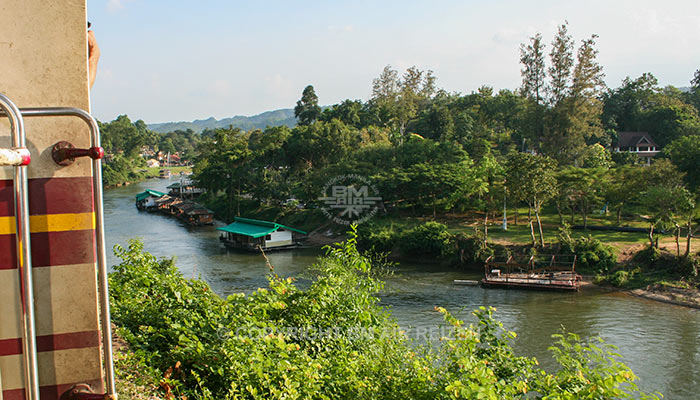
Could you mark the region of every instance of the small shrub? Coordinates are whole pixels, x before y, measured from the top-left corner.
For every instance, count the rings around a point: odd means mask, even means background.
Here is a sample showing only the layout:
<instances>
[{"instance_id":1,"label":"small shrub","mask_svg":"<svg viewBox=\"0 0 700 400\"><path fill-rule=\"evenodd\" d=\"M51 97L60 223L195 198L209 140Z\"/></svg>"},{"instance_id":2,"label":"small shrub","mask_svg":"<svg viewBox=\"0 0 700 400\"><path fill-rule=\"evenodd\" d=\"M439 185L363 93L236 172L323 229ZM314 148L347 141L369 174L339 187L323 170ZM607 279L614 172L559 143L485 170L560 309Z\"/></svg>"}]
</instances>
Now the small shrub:
<instances>
[{"instance_id":1,"label":"small shrub","mask_svg":"<svg viewBox=\"0 0 700 400\"><path fill-rule=\"evenodd\" d=\"M662 257L661 251L655 247L646 246L646 247L635 254L632 259L634 263L641 265L645 267L645 269L653 269L658 266L659 261Z\"/></svg>"},{"instance_id":2,"label":"small shrub","mask_svg":"<svg viewBox=\"0 0 700 400\"><path fill-rule=\"evenodd\" d=\"M618 270L611 274L608 278L608 282L614 286L619 287L624 286L628 284L633 280L641 273L641 268L637 267L633 269L622 269Z\"/></svg>"},{"instance_id":3,"label":"small shrub","mask_svg":"<svg viewBox=\"0 0 700 400\"><path fill-rule=\"evenodd\" d=\"M594 271L602 273L606 273L612 269L616 264L617 260L617 256L614 248L589 235L590 236L574 239L570 238L566 241L566 231L560 234L560 240L565 240L560 243L561 251L565 253L575 254L577 257L577 269L581 271Z\"/></svg>"},{"instance_id":4,"label":"small shrub","mask_svg":"<svg viewBox=\"0 0 700 400\"><path fill-rule=\"evenodd\" d=\"M432 256L446 256L454 253L454 235L449 232L446 225L433 221L417 226L401 235L400 240L398 244L400 249L406 254Z\"/></svg>"},{"instance_id":5,"label":"small shrub","mask_svg":"<svg viewBox=\"0 0 700 400\"><path fill-rule=\"evenodd\" d=\"M460 261L467 264L480 263L484 262L488 257L496 255L495 246L490 246L484 243L483 234L480 236L478 231L477 234L473 236L468 236L461 234L457 235L455 239L456 247L460 257ZM502 251L504 248L507 253L507 251L504 246L501 246L497 248Z\"/></svg>"},{"instance_id":6,"label":"small shrub","mask_svg":"<svg viewBox=\"0 0 700 400\"><path fill-rule=\"evenodd\" d=\"M379 226L371 224L363 224L358 227L358 247L363 250L373 250L377 252L391 252L396 246L402 233L392 226Z\"/></svg>"}]
</instances>

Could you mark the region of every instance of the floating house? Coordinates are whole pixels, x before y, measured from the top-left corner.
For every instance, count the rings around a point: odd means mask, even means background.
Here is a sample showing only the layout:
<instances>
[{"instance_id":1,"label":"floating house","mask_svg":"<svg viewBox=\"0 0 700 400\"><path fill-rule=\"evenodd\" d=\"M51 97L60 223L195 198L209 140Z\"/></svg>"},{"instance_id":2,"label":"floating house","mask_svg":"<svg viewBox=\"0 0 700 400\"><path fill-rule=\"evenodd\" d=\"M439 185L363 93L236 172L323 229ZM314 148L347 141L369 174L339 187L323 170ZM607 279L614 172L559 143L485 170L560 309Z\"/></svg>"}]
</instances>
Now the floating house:
<instances>
[{"instance_id":1,"label":"floating house","mask_svg":"<svg viewBox=\"0 0 700 400\"><path fill-rule=\"evenodd\" d=\"M538 255L532 257L526 262L518 262L511 255L506 261L498 261L492 256L485 261L485 275L481 282L483 287L547 290L575 291L579 289L582 277L575 272L576 255Z\"/></svg>"},{"instance_id":2,"label":"floating house","mask_svg":"<svg viewBox=\"0 0 700 400\"><path fill-rule=\"evenodd\" d=\"M212 225L214 212L197 203L191 202L181 202L170 207L171 211L180 219L193 226Z\"/></svg>"},{"instance_id":3,"label":"floating house","mask_svg":"<svg viewBox=\"0 0 700 400\"><path fill-rule=\"evenodd\" d=\"M169 195L174 196L183 196L194 197L200 194L204 193L204 189L196 187L192 181L187 178L183 178L185 179L181 179L181 182L176 182L168 186L169 191Z\"/></svg>"},{"instance_id":4,"label":"floating house","mask_svg":"<svg viewBox=\"0 0 700 400\"><path fill-rule=\"evenodd\" d=\"M161 169L159 172L159 178L164 179L169 179L171 176L171 171L167 169Z\"/></svg>"},{"instance_id":5,"label":"floating house","mask_svg":"<svg viewBox=\"0 0 700 400\"><path fill-rule=\"evenodd\" d=\"M155 201L157 211L167 214L174 214L174 210L171 210L171 206L172 206L180 203L184 201L178 197L173 197L169 195L166 195Z\"/></svg>"},{"instance_id":6,"label":"floating house","mask_svg":"<svg viewBox=\"0 0 700 400\"><path fill-rule=\"evenodd\" d=\"M141 210L153 210L156 206L156 201L167 194L150 189L148 189L143 192L136 195L136 207Z\"/></svg>"},{"instance_id":7,"label":"floating house","mask_svg":"<svg viewBox=\"0 0 700 400\"><path fill-rule=\"evenodd\" d=\"M301 235L306 235L306 232L274 222L264 221L246 218L236 217L232 224L217 229L223 232L220 239L226 247L245 250L256 251L260 248L264 250L273 250L290 249L298 247L297 240Z\"/></svg>"}]
</instances>

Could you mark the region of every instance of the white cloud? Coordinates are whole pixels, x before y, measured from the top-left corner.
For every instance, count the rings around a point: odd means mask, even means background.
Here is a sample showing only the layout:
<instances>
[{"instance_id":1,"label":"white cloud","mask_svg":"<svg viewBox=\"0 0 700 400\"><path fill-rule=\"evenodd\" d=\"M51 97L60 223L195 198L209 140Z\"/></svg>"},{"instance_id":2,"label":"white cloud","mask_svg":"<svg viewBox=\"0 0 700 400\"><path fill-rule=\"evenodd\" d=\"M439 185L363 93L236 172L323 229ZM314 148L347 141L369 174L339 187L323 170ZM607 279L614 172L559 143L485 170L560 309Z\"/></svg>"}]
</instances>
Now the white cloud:
<instances>
[{"instance_id":1,"label":"white cloud","mask_svg":"<svg viewBox=\"0 0 700 400\"><path fill-rule=\"evenodd\" d=\"M113 13L118 11L124 8L126 4L136 0L108 0L107 7L108 11Z\"/></svg>"}]
</instances>

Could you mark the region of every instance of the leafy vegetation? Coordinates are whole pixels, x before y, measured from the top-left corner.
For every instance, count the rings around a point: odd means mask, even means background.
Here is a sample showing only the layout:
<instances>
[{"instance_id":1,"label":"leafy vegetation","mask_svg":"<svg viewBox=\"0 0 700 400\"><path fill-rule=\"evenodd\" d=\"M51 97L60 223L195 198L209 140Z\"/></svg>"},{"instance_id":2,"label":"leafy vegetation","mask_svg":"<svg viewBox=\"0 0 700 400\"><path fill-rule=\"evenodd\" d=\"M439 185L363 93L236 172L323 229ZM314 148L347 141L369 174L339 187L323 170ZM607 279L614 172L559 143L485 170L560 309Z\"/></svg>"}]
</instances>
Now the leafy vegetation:
<instances>
[{"instance_id":1,"label":"leafy vegetation","mask_svg":"<svg viewBox=\"0 0 700 400\"><path fill-rule=\"evenodd\" d=\"M177 154L186 160L193 155L195 148L201 137L190 130L186 131L177 131L161 134L148 130L146 124L141 120L132 123L126 115L121 115L113 121L106 123L99 123L101 135L101 140L107 156L103 163L103 181L105 185L111 186L140 180L149 176L145 157L148 153L153 158L158 152Z\"/></svg>"},{"instance_id":2,"label":"leafy vegetation","mask_svg":"<svg viewBox=\"0 0 700 400\"><path fill-rule=\"evenodd\" d=\"M448 257L459 253L461 260L479 260L494 252L493 239L543 250L556 243L556 230L565 223L584 230L595 227L647 229L649 246L659 248L660 235L673 234L677 256L693 258L692 238L700 228L700 191L697 167L700 163L700 130L698 72L693 76L689 93L670 87L662 87L651 73L624 79L618 88L605 88L603 68L597 61L596 34L577 42L564 23L549 43L538 33L520 48L522 83L520 89L495 91L486 85L469 94L449 93L439 88L433 71L411 67L399 72L388 64L371 84L371 97L366 101L350 99L321 108L313 84L305 87L294 110L298 126L281 125L247 130L220 125L199 135L190 130L158 134L149 131L141 120L131 123L125 115L103 126L106 148L115 158L104 167L106 183L137 179L143 161L135 154L144 146L154 149L176 149L194 160L194 180L208 192L200 200L224 222L241 215L285 222L310 231L320 228L340 233L346 227L334 225L321 213L323 195L332 178L352 174L366 178L381 199L374 220L411 220L393 227L379 221L377 233L366 229L363 241L381 251L399 250ZM609 270L614 261L604 243L619 250L622 244L637 244L640 233L594 231L589 239L577 239L564 250L574 252L587 267ZM612 150L621 132L648 132L663 150L648 167L637 154ZM415 226L426 221L456 221L438 238L426 239L433 233ZM510 225L508 232L488 231L503 214ZM527 227L516 224L523 208L527 216Z\"/></svg>"},{"instance_id":3,"label":"leafy vegetation","mask_svg":"<svg viewBox=\"0 0 700 400\"><path fill-rule=\"evenodd\" d=\"M523 233L519 226L506 234L487 231L505 207L516 226L519 208L527 207L527 224L531 247L547 247L547 237L565 222L588 229L589 223L649 228L649 245L657 247L658 231L673 232L680 250L680 236L685 234L685 257L691 255L690 241L700 225L695 165L700 162L696 144L700 139L700 118L695 104L697 89L685 94L672 87L660 88L652 73L624 80L619 88L609 89L603 85L603 68L597 63L596 34L581 41L577 48L566 24L560 26L549 48L539 33L521 46L522 86L517 90L494 91L488 86L466 95L439 90L434 72L411 67L402 73L387 65L372 83L372 97L366 102L350 99L322 109L312 84L305 88L295 110L300 124L292 128L281 126L249 131L224 127L211 132L200 144L194 170L197 182L209 191L204 201L227 222L237 215L259 216L315 222L303 227L317 229L321 196L331 178L352 173L367 178L382 198L377 220L462 218L464 225L480 225L486 245L492 236L507 240ZM644 131L666 148L650 167L642 167L636 154L609 151L622 131ZM364 238L376 237L382 249L399 246L398 232L383 231ZM300 206L294 210L284 209L291 199ZM558 223L548 218L555 209ZM595 237L604 239L611 234L595 233Z\"/></svg>"},{"instance_id":4,"label":"leafy vegetation","mask_svg":"<svg viewBox=\"0 0 700 400\"><path fill-rule=\"evenodd\" d=\"M159 260L144 251L140 242L132 241L126 249L117 246L115 252L122 260L110 276L113 318L133 352L126 365L136 365L141 374L155 380L168 398L213 399L451 399L472 398L489 399L658 398L639 392L634 384L635 376L619 359L613 348L598 339L586 340L567 332L557 335L551 350L560 367L554 373L540 369L536 360L514 354L510 344L515 335L494 319L494 309L481 308L474 312L474 322L467 325L442 308L435 309L445 316L445 329L441 338L431 346L410 341L387 311L378 305L378 294L384 286L371 260L357 251L355 238L352 234L350 240L329 249L315 266L315 277L306 289L299 288L292 279L269 275L269 287L221 299L202 281L184 279L170 260Z\"/></svg>"}]
</instances>

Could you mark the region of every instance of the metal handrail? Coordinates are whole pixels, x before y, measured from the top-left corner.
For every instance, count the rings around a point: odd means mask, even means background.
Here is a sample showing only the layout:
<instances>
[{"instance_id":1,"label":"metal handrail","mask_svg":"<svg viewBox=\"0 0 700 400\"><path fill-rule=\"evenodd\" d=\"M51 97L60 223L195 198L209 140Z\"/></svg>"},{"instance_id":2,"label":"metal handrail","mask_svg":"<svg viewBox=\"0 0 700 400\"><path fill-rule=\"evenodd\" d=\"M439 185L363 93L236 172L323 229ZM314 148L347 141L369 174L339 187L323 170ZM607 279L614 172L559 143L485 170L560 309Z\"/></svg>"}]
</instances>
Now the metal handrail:
<instances>
[{"instance_id":1,"label":"metal handrail","mask_svg":"<svg viewBox=\"0 0 700 400\"><path fill-rule=\"evenodd\" d=\"M104 214L101 159L92 159L93 173L93 199L95 210L96 230L95 228L97 262L100 292L100 302L102 333L106 387L106 395L110 398L116 398L116 390L114 374L114 366L112 348L112 334L110 318L110 310L108 280L104 228ZM69 107L44 107L40 108L22 108L18 110L23 117L46 117L71 116L80 118L89 126L92 147L100 147L100 136L99 127L94 117L82 109Z\"/></svg>"},{"instance_id":2,"label":"metal handrail","mask_svg":"<svg viewBox=\"0 0 700 400\"><path fill-rule=\"evenodd\" d=\"M23 346L24 368L26 387L26 396L28 400L39 400L39 386L34 303L29 217L28 194L27 159L25 162L14 166L14 180L13 185L15 224L16 222L16 252L18 268L20 273L20 285L22 292L23 334ZM8 97L0 92L0 111L9 119L12 135L12 145L14 149L23 149L26 153L26 139L23 120L20 110Z\"/></svg>"}]
</instances>

